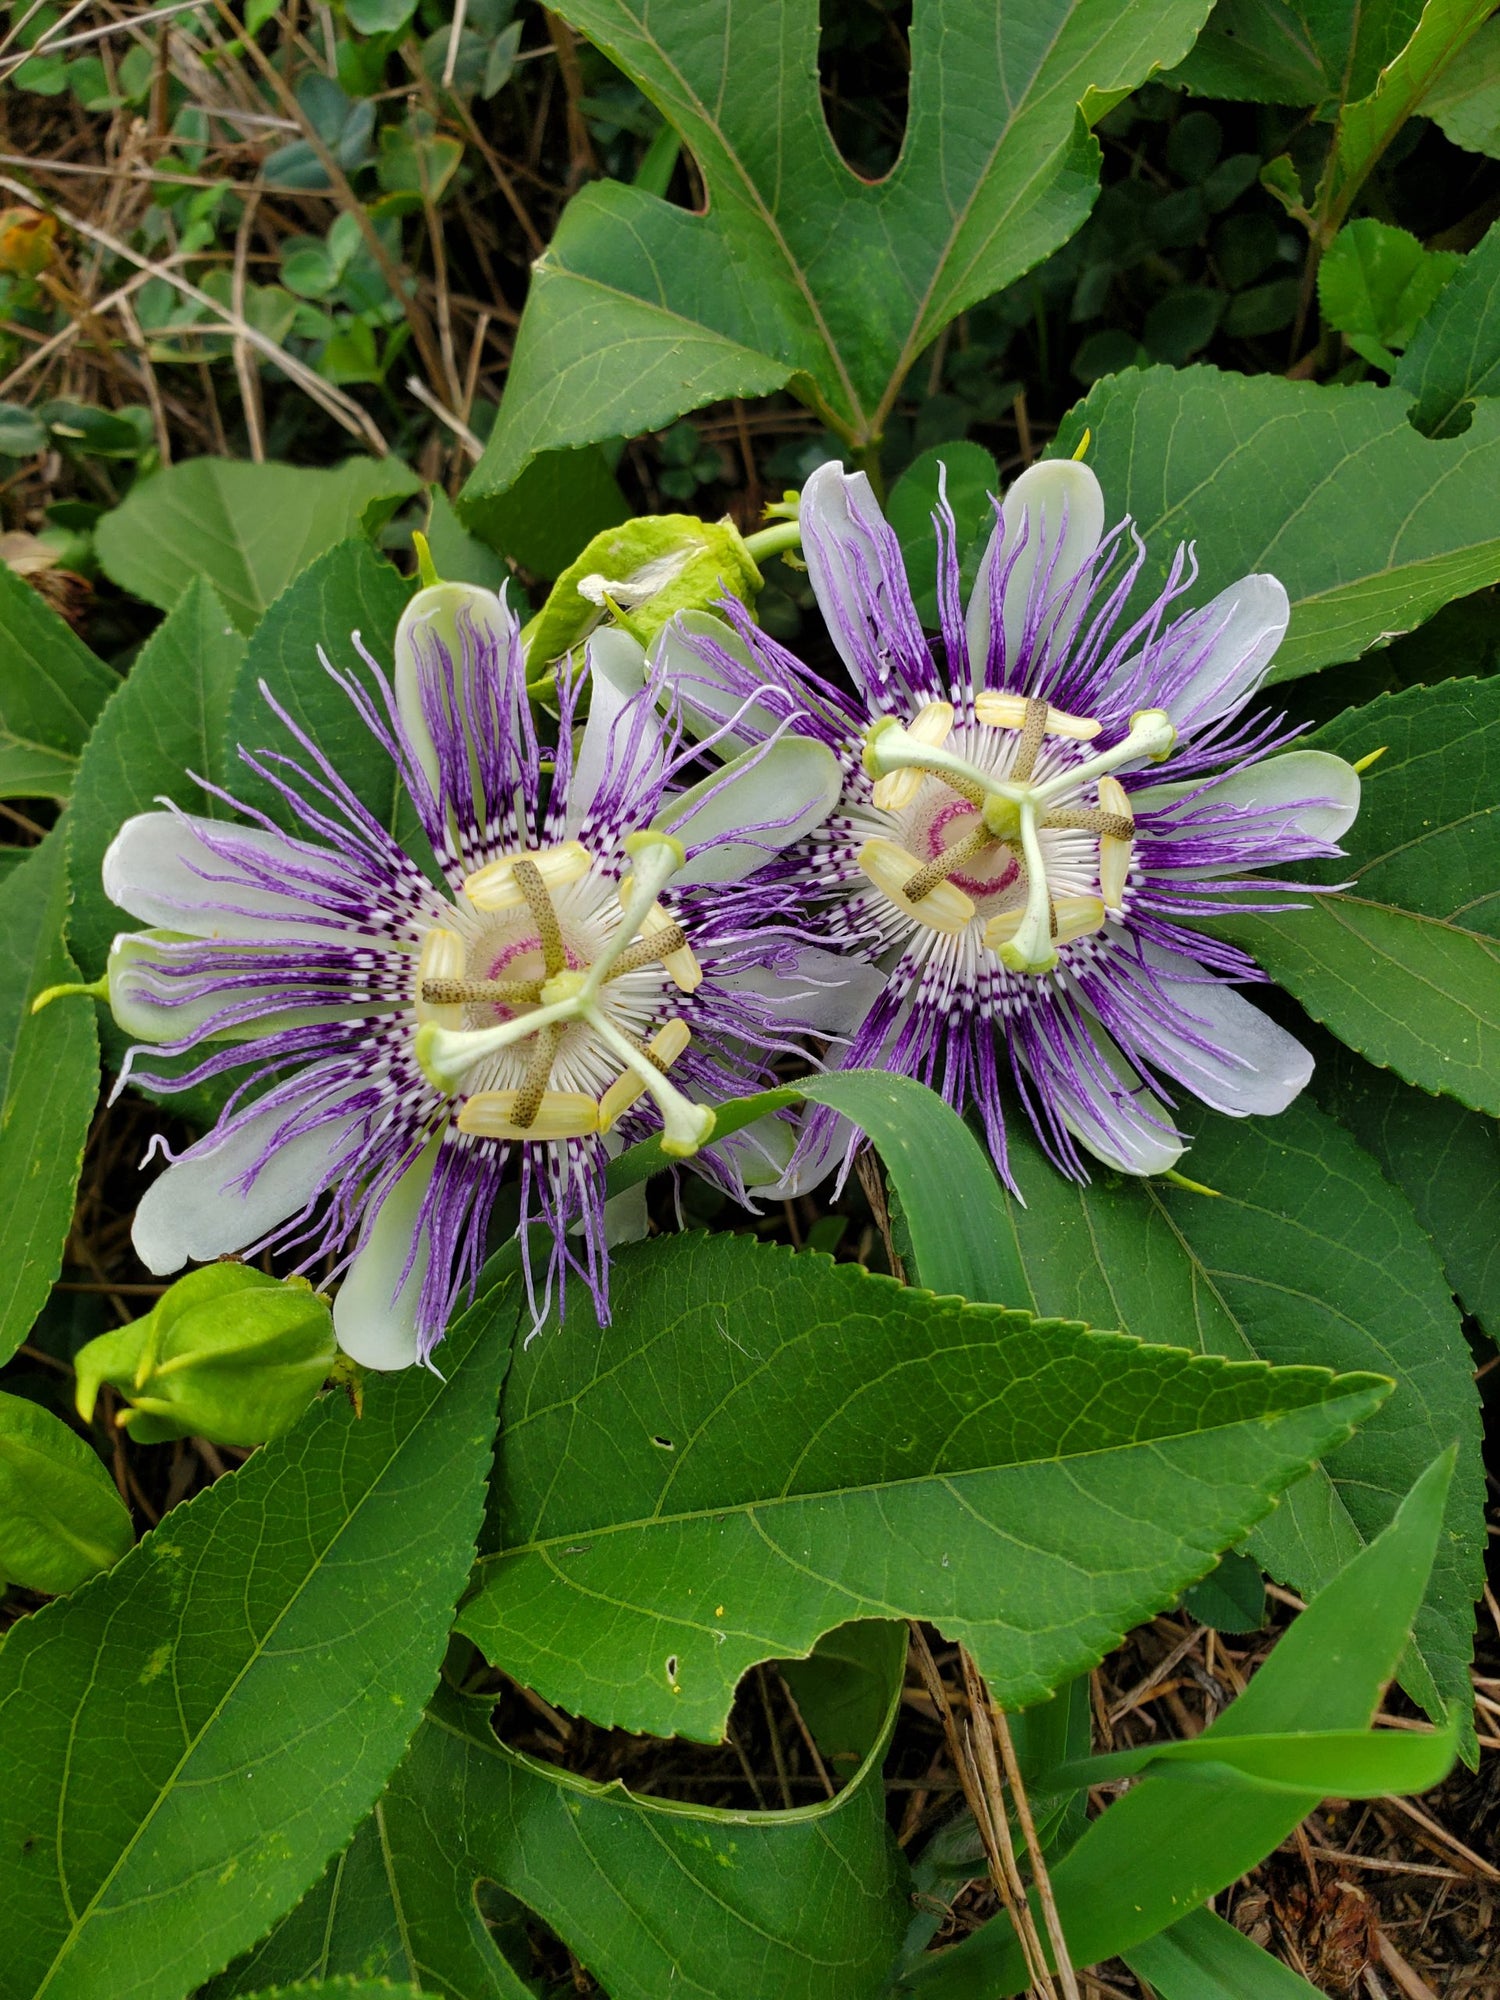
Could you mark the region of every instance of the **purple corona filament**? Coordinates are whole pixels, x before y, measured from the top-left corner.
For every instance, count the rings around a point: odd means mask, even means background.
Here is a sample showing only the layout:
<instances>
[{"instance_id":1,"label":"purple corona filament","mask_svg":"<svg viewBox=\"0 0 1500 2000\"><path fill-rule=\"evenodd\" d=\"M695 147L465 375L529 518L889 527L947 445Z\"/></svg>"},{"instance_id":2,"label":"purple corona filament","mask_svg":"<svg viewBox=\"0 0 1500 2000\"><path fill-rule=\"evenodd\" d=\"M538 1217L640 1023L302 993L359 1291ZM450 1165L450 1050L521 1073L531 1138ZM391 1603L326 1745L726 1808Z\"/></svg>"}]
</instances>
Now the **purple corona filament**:
<instances>
[{"instance_id":1,"label":"purple corona filament","mask_svg":"<svg viewBox=\"0 0 1500 2000\"><path fill-rule=\"evenodd\" d=\"M1177 609L1196 577L1191 552L1178 549L1165 588L1140 615L1127 611L1146 553L1128 521L1106 535L1100 485L1081 463L1044 462L1021 476L1006 495L966 607L962 600L954 522L944 497L936 511L938 638L923 634L897 542L864 476L822 466L802 496L803 545L812 585L853 691L823 681L726 602L727 623L699 614L678 619L654 650L682 712L701 726L729 721L740 744L792 728L825 745L842 765L843 792L832 814L767 868L754 896L776 882L804 940L864 957L882 976L842 1060L911 1074L981 1116L995 1163L1008 1179L1004 1103L1008 1085L1058 1168L1084 1179L1086 1154L1132 1174L1171 1170L1187 1143L1174 1112L1183 1092L1231 1116L1281 1111L1306 1083L1312 1058L1237 989L1263 976L1245 953L1194 928L1225 909L1277 909L1304 885L1255 878L1259 869L1333 855L1358 806L1359 778L1340 758L1290 749L1284 718L1246 712L1287 625L1287 596L1274 576L1250 575L1196 611Z\"/></svg>"},{"instance_id":2,"label":"purple corona filament","mask_svg":"<svg viewBox=\"0 0 1500 2000\"><path fill-rule=\"evenodd\" d=\"M678 778L702 751L667 720L639 647L619 630L596 633L584 668L560 686L555 750L537 740L517 623L501 597L442 583L418 593L397 631L393 680L367 655L370 682L329 670L399 778L411 821L394 834L370 812L323 749L266 694L294 749L240 753L282 803L281 824L226 793L216 794L238 818L198 818L172 808L128 821L105 858L106 893L152 930L118 939L111 961L110 1001L126 1030L167 1054L199 1057L185 1074L126 1072L165 1092L234 1076L238 1080L213 1130L171 1162L140 1201L134 1243L151 1270L264 1248L341 1278L334 1318L345 1350L378 1368L426 1359L478 1276L502 1186L517 1188L523 1249L535 1224L551 1242L546 1265L526 1277L538 1321L570 1272L587 1284L601 1320L608 1318L607 1158L647 1134L737 1195L786 1173L792 1138L779 1122L713 1144L711 1102L762 1086L777 1055L838 1027L847 974L774 921L774 906L744 884L827 812L839 790L834 760L801 735L765 733L734 762L684 794ZM589 720L574 728L585 689Z\"/></svg>"}]
</instances>

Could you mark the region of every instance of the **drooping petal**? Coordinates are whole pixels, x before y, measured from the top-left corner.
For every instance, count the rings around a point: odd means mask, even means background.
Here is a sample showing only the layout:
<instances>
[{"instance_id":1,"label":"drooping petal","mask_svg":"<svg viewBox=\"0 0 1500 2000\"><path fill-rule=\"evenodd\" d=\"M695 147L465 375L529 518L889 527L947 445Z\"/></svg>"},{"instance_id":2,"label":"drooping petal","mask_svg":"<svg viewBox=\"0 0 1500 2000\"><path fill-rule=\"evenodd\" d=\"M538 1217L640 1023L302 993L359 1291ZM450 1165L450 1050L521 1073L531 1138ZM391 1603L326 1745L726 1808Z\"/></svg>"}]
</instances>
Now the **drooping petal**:
<instances>
[{"instance_id":1,"label":"drooping petal","mask_svg":"<svg viewBox=\"0 0 1500 2000\"><path fill-rule=\"evenodd\" d=\"M741 755L717 774L671 800L657 823L683 843L688 861L673 879L675 887L738 882L822 823L839 798L843 775L833 754L813 739L789 734Z\"/></svg>"},{"instance_id":2,"label":"drooping petal","mask_svg":"<svg viewBox=\"0 0 1500 2000\"><path fill-rule=\"evenodd\" d=\"M264 970L259 978L245 971L242 961L252 960L258 970L264 967L266 954L242 945L213 945L175 932L149 931L116 935L108 959L109 1005L117 1025L134 1041L155 1044L182 1042L203 1035L230 1041L256 1038L272 1026L278 1030L347 1018L355 1002L350 998L318 1007L296 1007L298 982L285 971ZM371 1004L362 996L361 1011Z\"/></svg>"},{"instance_id":3,"label":"drooping petal","mask_svg":"<svg viewBox=\"0 0 1500 2000\"><path fill-rule=\"evenodd\" d=\"M1242 707L1259 684L1287 629L1290 607L1284 586L1272 574L1254 573L1229 586L1200 611L1180 623L1154 663L1158 697L1154 705L1166 709L1180 735L1201 734L1213 724Z\"/></svg>"},{"instance_id":4,"label":"drooping petal","mask_svg":"<svg viewBox=\"0 0 1500 2000\"><path fill-rule=\"evenodd\" d=\"M841 1037L854 1033L885 989L886 975L875 966L849 956L827 952L812 946L790 947L768 964L743 966L733 975L736 989L758 995L783 1014L790 1027Z\"/></svg>"},{"instance_id":5,"label":"drooping petal","mask_svg":"<svg viewBox=\"0 0 1500 2000\"><path fill-rule=\"evenodd\" d=\"M1150 787L1133 793L1130 800L1138 819L1181 803L1185 806L1176 824L1154 829L1156 839L1192 839L1207 822L1218 819L1224 807L1236 813L1253 813L1267 833L1278 833L1290 841L1332 845L1340 841L1359 811L1361 788L1359 775L1345 760L1330 753L1311 750L1291 750L1207 783L1188 782Z\"/></svg>"},{"instance_id":6,"label":"drooping petal","mask_svg":"<svg viewBox=\"0 0 1500 2000\"><path fill-rule=\"evenodd\" d=\"M1231 1116L1273 1115L1286 1109L1310 1080L1314 1059L1297 1039L1251 1004L1238 989L1201 975L1184 978L1185 961L1146 942L1141 947L1146 962L1157 975L1163 1008L1136 1007L1136 1025L1141 1047L1155 1064L1212 1108Z\"/></svg>"},{"instance_id":7,"label":"drooping petal","mask_svg":"<svg viewBox=\"0 0 1500 2000\"><path fill-rule=\"evenodd\" d=\"M1182 1155L1186 1143L1176 1130L1171 1116L1088 1007L1080 1006L1070 1017L1035 1019L1033 1025L1046 1031L1032 1034L1021 1044L1021 1056L1041 1096L1043 1108L1056 1113L1072 1136L1103 1163L1134 1176L1167 1172Z\"/></svg>"},{"instance_id":8,"label":"drooping petal","mask_svg":"<svg viewBox=\"0 0 1500 2000\"><path fill-rule=\"evenodd\" d=\"M132 1231L133 1245L146 1267L157 1275L169 1274L190 1261L204 1262L247 1248L302 1211L337 1177L364 1114L329 1117L283 1138L287 1128L318 1114L314 1099L250 1110L198 1141L149 1186L137 1209Z\"/></svg>"},{"instance_id":9,"label":"drooping petal","mask_svg":"<svg viewBox=\"0 0 1500 2000\"><path fill-rule=\"evenodd\" d=\"M745 643L727 622L705 611L679 612L654 639L650 659L653 670L659 671L687 731L696 738L716 735L719 755L729 758L765 739L794 711L785 692L767 680Z\"/></svg>"},{"instance_id":10,"label":"drooping petal","mask_svg":"<svg viewBox=\"0 0 1500 2000\"><path fill-rule=\"evenodd\" d=\"M936 698L942 690L914 605L897 537L885 521L866 474L846 474L837 463L819 466L804 486L800 509L803 553L813 588L834 643L854 679L876 711L897 712L908 707L913 696L920 700Z\"/></svg>"},{"instance_id":11,"label":"drooping petal","mask_svg":"<svg viewBox=\"0 0 1500 2000\"><path fill-rule=\"evenodd\" d=\"M965 617L971 671L975 688L1001 681L1018 687L1022 665L1045 647L1060 648L1071 638L1083 610L1084 591L1074 588L1099 547L1105 520L1104 498L1097 478L1086 465L1070 460L1047 460L1030 467L1010 486L981 561ZM993 648L994 602L1000 596L1003 654Z\"/></svg>"},{"instance_id":12,"label":"drooping petal","mask_svg":"<svg viewBox=\"0 0 1500 2000\"><path fill-rule=\"evenodd\" d=\"M364 1229L362 1240L341 1282L333 1307L334 1330L341 1349L363 1366L382 1371L410 1368L419 1358L418 1309L430 1256L429 1234L424 1230L414 1252L414 1237L438 1152L438 1143L429 1143L396 1182Z\"/></svg>"},{"instance_id":13,"label":"drooping petal","mask_svg":"<svg viewBox=\"0 0 1500 2000\"><path fill-rule=\"evenodd\" d=\"M126 821L105 854L101 873L107 898L146 925L199 937L264 941L326 942L332 935L381 945L390 940L369 921L369 888L334 854L268 830L174 812L140 813Z\"/></svg>"}]
</instances>

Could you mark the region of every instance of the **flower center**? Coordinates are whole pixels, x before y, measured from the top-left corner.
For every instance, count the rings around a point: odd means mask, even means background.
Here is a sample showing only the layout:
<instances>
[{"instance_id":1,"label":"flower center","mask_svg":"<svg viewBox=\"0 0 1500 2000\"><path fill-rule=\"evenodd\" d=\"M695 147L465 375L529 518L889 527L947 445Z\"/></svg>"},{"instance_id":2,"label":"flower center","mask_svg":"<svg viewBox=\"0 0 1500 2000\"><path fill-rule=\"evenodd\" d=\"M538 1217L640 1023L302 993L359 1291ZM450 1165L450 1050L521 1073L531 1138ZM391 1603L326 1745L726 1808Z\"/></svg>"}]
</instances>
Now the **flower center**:
<instances>
[{"instance_id":1,"label":"flower center","mask_svg":"<svg viewBox=\"0 0 1500 2000\"><path fill-rule=\"evenodd\" d=\"M1101 930L1110 911L1122 912L1134 837L1134 819L1127 794L1112 773L1128 761L1165 759L1175 742L1175 729L1161 710L1143 710L1133 717L1128 735L1114 748L1037 777L1038 760L1049 735L1087 744L1100 733L1100 723L1056 710L1042 699L986 692L975 700L975 718L981 728L1011 731L1018 740L1005 760L1005 777L947 748L954 712L948 703L929 703L906 729L892 717L881 717L866 733L863 763L875 782L874 805L892 812L912 803L925 777L935 778L953 795L928 821L926 861L891 840L867 840L858 855L862 871L896 908L925 927L948 935L965 931L980 915L976 905L1023 884L1023 902L994 911L983 925L982 940L1008 970L1039 977L1058 966L1058 946ZM1096 892L1060 891L1049 878L1049 855L1077 845L1062 837L1078 833L1097 841Z\"/></svg>"},{"instance_id":2,"label":"flower center","mask_svg":"<svg viewBox=\"0 0 1500 2000\"><path fill-rule=\"evenodd\" d=\"M588 961L565 935L554 894L589 875L596 862L581 843L505 856L468 877L463 886L468 903L483 916L515 912L520 926L497 952L492 941L481 960L486 976L469 976L469 947L458 932L435 927L424 940L415 980L416 1056L427 1080L446 1095L460 1095L470 1070L512 1048L524 1055L524 1072L516 1088L476 1091L464 1096L456 1121L459 1131L500 1140L557 1141L607 1131L644 1093L652 1095L663 1114L662 1149L682 1157L699 1149L713 1129L713 1111L689 1101L667 1078L666 1069L686 1050L690 1031L677 1017L668 1017L647 1042L616 1018L605 988L628 975L656 965L683 992L695 991L703 976L682 930L655 899L683 860L683 849L672 837L648 832L627 837L625 850L637 859L636 873L619 883L620 916ZM554 1073L566 1036L581 1030L593 1052L624 1067L602 1094L554 1087Z\"/></svg>"}]
</instances>

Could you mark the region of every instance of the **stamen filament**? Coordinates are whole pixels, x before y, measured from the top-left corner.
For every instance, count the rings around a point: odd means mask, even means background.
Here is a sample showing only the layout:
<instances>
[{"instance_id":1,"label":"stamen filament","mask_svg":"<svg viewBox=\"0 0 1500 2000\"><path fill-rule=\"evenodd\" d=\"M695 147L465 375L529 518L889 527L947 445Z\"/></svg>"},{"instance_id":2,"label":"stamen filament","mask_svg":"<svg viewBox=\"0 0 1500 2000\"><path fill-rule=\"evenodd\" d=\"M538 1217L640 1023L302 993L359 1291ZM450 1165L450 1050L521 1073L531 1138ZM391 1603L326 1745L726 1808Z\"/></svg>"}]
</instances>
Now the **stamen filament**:
<instances>
[{"instance_id":1,"label":"stamen filament","mask_svg":"<svg viewBox=\"0 0 1500 2000\"><path fill-rule=\"evenodd\" d=\"M612 961L609 974L611 980L639 970L651 964L668 960L674 955L689 950L686 934L680 926L669 920L665 928L645 930Z\"/></svg>"},{"instance_id":2,"label":"stamen filament","mask_svg":"<svg viewBox=\"0 0 1500 2000\"><path fill-rule=\"evenodd\" d=\"M541 981L478 980L461 978L430 978L421 981L420 1000L429 1007L454 1007L472 1004L506 1004L535 1005L540 1001Z\"/></svg>"},{"instance_id":3,"label":"stamen filament","mask_svg":"<svg viewBox=\"0 0 1500 2000\"><path fill-rule=\"evenodd\" d=\"M414 1043L415 1058L425 1078L446 1096L459 1092L463 1078L476 1063L557 1022L576 1018L581 1010L579 996L571 994L508 1021L480 1030L452 1029L430 1021L419 1026Z\"/></svg>"},{"instance_id":4,"label":"stamen filament","mask_svg":"<svg viewBox=\"0 0 1500 2000\"><path fill-rule=\"evenodd\" d=\"M661 1138L662 1150L672 1157L691 1157L710 1139L717 1119L711 1107L695 1104L672 1084L647 1053L636 1047L594 1004L586 1003L583 1009L585 1019L604 1042L614 1051L626 1068L638 1077L661 1111L663 1122Z\"/></svg>"},{"instance_id":5,"label":"stamen filament","mask_svg":"<svg viewBox=\"0 0 1500 2000\"><path fill-rule=\"evenodd\" d=\"M1169 755L1176 741L1176 731L1165 711L1148 708L1133 715L1128 735L1115 747L1061 771L1031 789L1037 803L1044 803L1141 756L1158 763Z\"/></svg>"},{"instance_id":6,"label":"stamen filament","mask_svg":"<svg viewBox=\"0 0 1500 2000\"><path fill-rule=\"evenodd\" d=\"M903 886L903 892L909 902L918 903L966 862L972 860L996 844L995 837L982 822L911 876Z\"/></svg>"},{"instance_id":7,"label":"stamen filament","mask_svg":"<svg viewBox=\"0 0 1500 2000\"><path fill-rule=\"evenodd\" d=\"M1025 907L1013 938L1000 943L997 954L1008 970L1039 976L1053 969L1059 961L1052 939L1052 906L1037 825L1037 810L1030 798L1021 804L1019 833L1024 857L1027 883Z\"/></svg>"},{"instance_id":8,"label":"stamen filament","mask_svg":"<svg viewBox=\"0 0 1500 2000\"><path fill-rule=\"evenodd\" d=\"M559 922L544 878L534 861L522 855L512 862L513 876L524 897L537 928L547 977L551 979L567 969L567 958Z\"/></svg>"}]
</instances>

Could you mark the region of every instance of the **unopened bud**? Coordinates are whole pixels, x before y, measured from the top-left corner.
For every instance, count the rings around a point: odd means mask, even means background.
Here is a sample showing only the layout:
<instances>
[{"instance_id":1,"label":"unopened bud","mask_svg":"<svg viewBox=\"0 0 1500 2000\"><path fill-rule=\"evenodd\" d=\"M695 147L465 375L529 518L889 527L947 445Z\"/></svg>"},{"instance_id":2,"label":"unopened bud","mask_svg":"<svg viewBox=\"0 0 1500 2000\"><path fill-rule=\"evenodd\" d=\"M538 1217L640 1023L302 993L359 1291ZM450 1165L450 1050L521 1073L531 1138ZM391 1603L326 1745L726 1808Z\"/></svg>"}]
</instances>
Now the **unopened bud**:
<instances>
[{"instance_id":1,"label":"unopened bud","mask_svg":"<svg viewBox=\"0 0 1500 2000\"><path fill-rule=\"evenodd\" d=\"M89 1342L76 1356L77 1407L90 1420L101 1384L110 1383L126 1403L116 1419L137 1442L152 1443L191 1435L232 1446L252 1446L282 1434L298 1420L333 1368L337 1353L329 1304L302 1279L278 1280L242 1264L222 1263L195 1269L168 1288L151 1312L124 1329Z\"/></svg>"},{"instance_id":2,"label":"unopened bud","mask_svg":"<svg viewBox=\"0 0 1500 2000\"><path fill-rule=\"evenodd\" d=\"M542 610L523 635L528 651L528 677L536 681L547 665L580 644L595 627L608 620L622 627L644 646L679 612L710 608L727 594L751 605L762 586L762 575L742 536L731 521L709 522L684 515L640 517L598 534L556 582Z\"/></svg>"}]
</instances>

